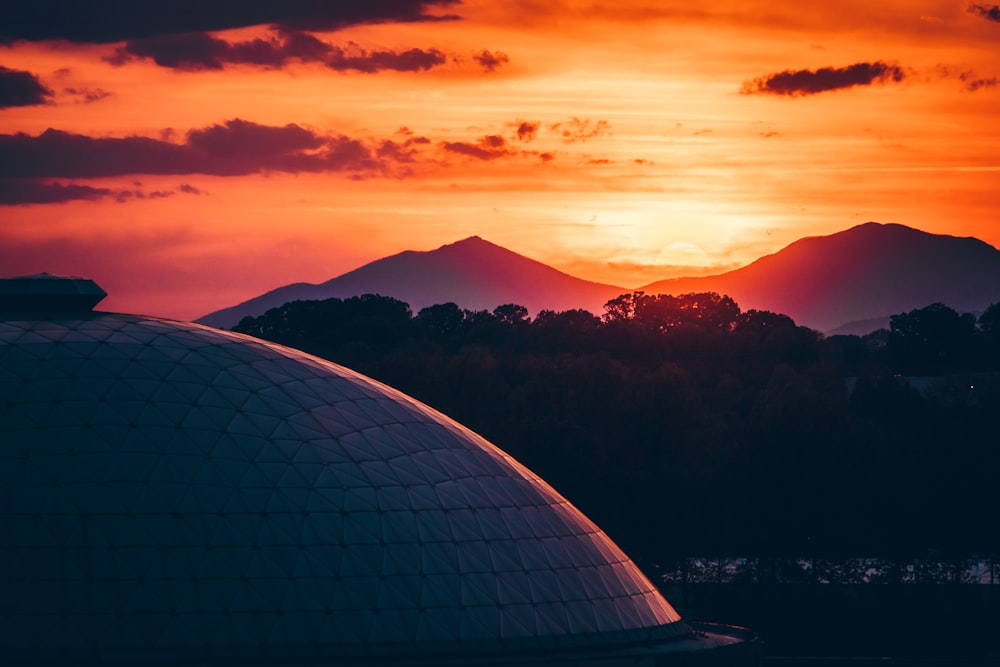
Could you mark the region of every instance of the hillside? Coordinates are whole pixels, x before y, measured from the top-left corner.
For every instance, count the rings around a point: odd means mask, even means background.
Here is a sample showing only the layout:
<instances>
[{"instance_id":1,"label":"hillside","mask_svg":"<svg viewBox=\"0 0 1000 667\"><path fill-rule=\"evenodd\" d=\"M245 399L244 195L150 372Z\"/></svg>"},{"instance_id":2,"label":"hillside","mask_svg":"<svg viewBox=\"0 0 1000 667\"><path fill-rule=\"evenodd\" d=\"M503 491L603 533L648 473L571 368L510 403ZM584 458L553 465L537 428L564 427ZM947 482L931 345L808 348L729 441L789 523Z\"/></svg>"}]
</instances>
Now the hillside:
<instances>
[{"instance_id":1,"label":"hillside","mask_svg":"<svg viewBox=\"0 0 1000 667\"><path fill-rule=\"evenodd\" d=\"M715 292L733 297L743 310L756 309L786 314L800 324L825 332L863 333L888 324L888 317L939 301L961 312L979 312L1000 299L1000 251L977 239L931 234L901 225L869 222L832 235L803 238L740 269L713 276L662 280L639 288L647 293ZM491 309L508 302L524 305L532 315L544 309L559 311L580 308L600 315L607 301L631 289L581 280L480 238L472 237L429 251L406 251L370 263L320 284L296 283L281 287L232 307L201 317L198 322L229 329L247 315L256 316L292 300L343 298L369 293L394 297L410 304L414 312L432 304L454 302L466 310Z\"/></svg>"},{"instance_id":2,"label":"hillside","mask_svg":"<svg viewBox=\"0 0 1000 667\"><path fill-rule=\"evenodd\" d=\"M453 302L466 309L492 309L499 305L513 303L525 306L533 315L546 308L557 311L580 308L600 313L608 300L630 290L624 288L581 280L475 236L429 251L407 251L375 261L321 284L297 283L278 288L242 303L204 316L196 321L212 326L230 328L247 315L256 316L292 300L343 298L369 293L393 297L409 303L415 313L424 307L440 303Z\"/></svg>"},{"instance_id":3,"label":"hillside","mask_svg":"<svg viewBox=\"0 0 1000 667\"><path fill-rule=\"evenodd\" d=\"M1000 299L1000 251L977 239L931 234L901 225L870 222L829 236L803 238L774 254L763 257L745 267L720 275L659 281L640 288L647 293L681 293L713 291L730 295L746 310L752 308L769 310L789 315L798 323L822 331L830 331L849 323L865 320L887 321L890 315L941 302L961 312L978 312Z\"/></svg>"}]
</instances>

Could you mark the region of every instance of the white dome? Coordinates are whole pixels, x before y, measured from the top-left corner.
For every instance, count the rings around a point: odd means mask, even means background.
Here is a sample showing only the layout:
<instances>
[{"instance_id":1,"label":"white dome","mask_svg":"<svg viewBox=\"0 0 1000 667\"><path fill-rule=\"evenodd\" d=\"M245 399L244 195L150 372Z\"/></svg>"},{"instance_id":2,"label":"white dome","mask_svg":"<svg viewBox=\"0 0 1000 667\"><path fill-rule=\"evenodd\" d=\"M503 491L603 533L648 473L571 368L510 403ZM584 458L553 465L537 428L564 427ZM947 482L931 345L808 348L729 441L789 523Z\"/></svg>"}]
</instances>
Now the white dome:
<instances>
[{"instance_id":1,"label":"white dome","mask_svg":"<svg viewBox=\"0 0 1000 667\"><path fill-rule=\"evenodd\" d=\"M197 325L117 314L8 312L0 316L0 579L0 653L15 662L78 662L213 661L405 656L614 645L686 635L691 630L651 584L605 534L535 475L484 439L409 397L347 369L294 350Z\"/></svg>"}]
</instances>

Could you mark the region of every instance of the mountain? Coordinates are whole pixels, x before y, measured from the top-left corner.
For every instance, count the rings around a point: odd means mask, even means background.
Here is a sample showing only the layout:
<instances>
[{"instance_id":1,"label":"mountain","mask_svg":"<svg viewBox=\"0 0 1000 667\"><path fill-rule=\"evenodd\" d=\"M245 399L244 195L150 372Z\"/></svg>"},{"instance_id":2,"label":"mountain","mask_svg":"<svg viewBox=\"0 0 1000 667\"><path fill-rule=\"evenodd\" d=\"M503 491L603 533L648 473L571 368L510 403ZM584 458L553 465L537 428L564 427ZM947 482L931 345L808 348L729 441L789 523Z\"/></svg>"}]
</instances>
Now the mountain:
<instances>
[{"instance_id":1,"label":"mountain","mask_svg":"<svg viewBox=\"0 0 1000 667\"><path fill-rule=\"evenodd\" d=\"M823 332L828 336L839 335L852 335L863 336L881 329L889 329L891 324L891 319L892 315L885 315L887 316L853 321L841 325L834 329Z\"/></svg>"},{"instance_id":2,"label":"mountain","mask_svg":"<svg viewBox=\"0 0 1000 667\"><path fill-rule=\"evenodd\" d=\"M803 238L740 269L712 276L663 280L639 288L648 293L684 293L712 291L732 296L743 310L762 309L789 315L799 324L830 333L865 333L888 324L889 316L941 302L960 312L979 312L1000 299L1000 250L977 239L931 234L901 225L869 222L832 235ZM217 327L232 327L245 316L262 314L269 309L297 299L345 298L371 292L409 302L415 313L425 306L452 301L466 309L492 309L507 302L523 305L533 314L543 309L560 310L583 308L600 315L605 302L631 289L581 280L482 239L473 237L429 251L407 251L375 261L321 284L297 283L281 287L235 306L206 315L197 321Z\"/></svg>"},{"instance_id":3,"label":"mountain","mask_svg":"<svg viewBox=\"0 0 1000 667\"><path fill-rule=\"evenodd\" d=\"M869 222L828 236L802 238L772 255L767 255L742 268L714 276L662 280L641 288L645 293L683 293L712 291L732 296L744 311L753 308L787 314L799 324L827 332L847 324L868 320L887 322L889 316L940 302L960 312L979 312L1000 299L1000 250L977 239L931 234L901 225Z\"/></svg>"},{"instance_id":4,"label":"mountain","mask_svg":"<svg viewBox=\"0 0 1000 667\"><path fill-rule=\"evenodd\" d=\"M394 297L408 303L415 313L424 307L453 301L465 309L493 309L499 305L513 303L525 306L533 315L545 308L558 311L580 308L600 314L606 301L630 290L624 288L581 280L475 236L429 251L407 251L375 261L321 284L297 283L281 287L234 306L205 315L196 321L215 327L230 328L246 316L256 316L292 300L346 298L368 293Z\"/></svg>"}]
</instances>

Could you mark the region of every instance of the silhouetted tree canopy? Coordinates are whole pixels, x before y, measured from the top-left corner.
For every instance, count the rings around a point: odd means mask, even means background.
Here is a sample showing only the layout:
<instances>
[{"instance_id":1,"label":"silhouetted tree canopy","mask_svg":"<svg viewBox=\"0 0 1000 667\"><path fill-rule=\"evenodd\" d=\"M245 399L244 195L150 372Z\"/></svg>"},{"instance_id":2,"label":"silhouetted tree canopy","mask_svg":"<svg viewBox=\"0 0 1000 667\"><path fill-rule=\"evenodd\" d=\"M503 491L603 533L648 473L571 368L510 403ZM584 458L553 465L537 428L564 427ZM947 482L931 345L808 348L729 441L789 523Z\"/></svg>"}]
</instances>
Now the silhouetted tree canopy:
<instances>
[{"instance_id":1,"label":"silhouetted tree canopy","mask_svg":"<svg viewBox=\"0 0 1000 667\"><path fill-rule=\"evenodd\" d=\"M383 296L293 302L241 322L235 329L324 356L406 391L477 431L542 475L641 561L701 553L909 554L929 549L999 552L1000 538L991 528L1000 496L994 477L1000 466L1000 448L995 447L995 414L1000 402L1000 306L992 306L977 320L938 303L892 317L891 328L863 336L823 336L780 313L741 309L731 298L717 294L653 295L635 292L609 300L601 317L583 310L542 311L532 319L524 307L508 303L491 311L468 311L452 303L430 306L413 316L408 304Z\"/></svg>"},{"instance_id":2,"label":"silhouetted tree canopy","mask_svg":"<svg viewBox=\"0 0 1000 667\"><path fill-rule=\"evenodd\" d=\"M976 327L976 318L971 313L962 315L941 303L935 303L925 307L891 317L889 338L890 350L897 367L913 372L938 373L942 370L969 366L977 357L980 350L981 334Z\"/></svg>"}]
</instances>

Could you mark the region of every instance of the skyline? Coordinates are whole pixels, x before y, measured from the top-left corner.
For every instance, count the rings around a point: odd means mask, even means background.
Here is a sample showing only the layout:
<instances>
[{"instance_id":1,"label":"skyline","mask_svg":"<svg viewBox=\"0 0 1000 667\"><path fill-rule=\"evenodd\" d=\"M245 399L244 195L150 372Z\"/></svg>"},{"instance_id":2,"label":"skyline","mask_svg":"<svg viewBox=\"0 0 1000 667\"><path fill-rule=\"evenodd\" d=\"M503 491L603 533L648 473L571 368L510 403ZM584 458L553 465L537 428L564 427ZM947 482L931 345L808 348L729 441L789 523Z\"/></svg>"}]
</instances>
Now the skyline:
<instances>
[{"instance_id":1,"label":"skyline","mask_svg":"<svg viewBox=\"0 0 1000 667\"><path fill-rule=\"evenodd\" d=\"M831 234L870 220L1000 243L995 196L1000 137L994 118L1000 94L994 55L1000 32L1000 6L963 2L839 3L837 7L803 7L790 3L716 3L708 10L673 2L563 3L387 0L356 7L298 2L200 6L186 0L164 10L111 1L75 17L66 2L37 3L16 10L0 29L0 256L5 276L45 271L92 277L111 294L103 306L189 320L291 282L321 282L403 249L428 250L474 234L583 279L633 288L669 277L717 273L743 266L804 236Z\"/></svg>"}]
</instances>

